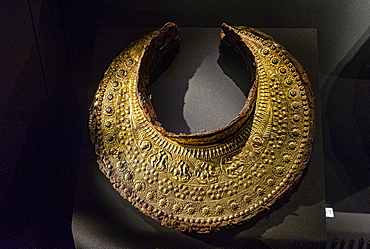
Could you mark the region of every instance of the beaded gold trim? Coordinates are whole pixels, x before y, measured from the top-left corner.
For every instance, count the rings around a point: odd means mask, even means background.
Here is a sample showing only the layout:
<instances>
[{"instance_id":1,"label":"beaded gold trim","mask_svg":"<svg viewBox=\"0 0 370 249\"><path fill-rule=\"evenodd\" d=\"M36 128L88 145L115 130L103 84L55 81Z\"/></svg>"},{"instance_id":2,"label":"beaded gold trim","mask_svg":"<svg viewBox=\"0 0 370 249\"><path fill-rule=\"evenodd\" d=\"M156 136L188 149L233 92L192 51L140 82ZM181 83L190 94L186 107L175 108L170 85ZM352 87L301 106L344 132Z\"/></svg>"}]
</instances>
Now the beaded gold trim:
<instances>
[{"instance_id":1,"label":"beaded gold trim","mask_svg":"<svg viewBox=\"0 0 370 249\"><path fill-rule=\"evenodd\" d=\"M266 34L253 28L223 25L222 39L237 47L239 52L248 51L249 55L241 54L252 62L256 89L251 101L249 109L239 117L239 125L212 133L214 139L207 144L193 135L191 144L174 138L156 125L148 117L145 101L149 100L142 96L141 84L148 79L148 75L141 75L145 55L149 52L154 40L168 44L167 33L177 29L176 25L168 23L162 29L155 31L133 43L115 58L105 73L90 111L90 125L91 137L96 149L97 159L100 169L110 180L116 190L142 212L161 222L165 226L184 231L209 232L248 220L265 210L290 189L293 184L299 180L308 162L313 140L314 116L313 98L307 75L297 60L279 44ZM229 129L236 129L226 136L222 135Z\"/></svg>"}]
</instances>

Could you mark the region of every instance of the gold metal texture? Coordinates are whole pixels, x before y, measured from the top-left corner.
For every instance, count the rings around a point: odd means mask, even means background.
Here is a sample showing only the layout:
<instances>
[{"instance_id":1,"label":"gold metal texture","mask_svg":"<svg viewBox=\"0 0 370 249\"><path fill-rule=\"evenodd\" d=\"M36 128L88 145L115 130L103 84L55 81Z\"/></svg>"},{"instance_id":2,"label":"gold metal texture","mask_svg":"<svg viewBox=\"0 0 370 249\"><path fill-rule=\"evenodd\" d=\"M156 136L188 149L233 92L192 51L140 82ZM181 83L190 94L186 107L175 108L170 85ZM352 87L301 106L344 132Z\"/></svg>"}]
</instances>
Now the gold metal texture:
<instances>
[{"instance_id":1,"label":"gold metal texture","mask_svg":"<svg viewBox=\"0 0 370 249\"><path fill-rule=\"evenodd\" d=\"M268 208L291 189L300 178L308 162L313 140L314 120L313 96L307 75L298 61L270 36L258 30L244 26L234 27L222 24L221 38L242 55L253 73L253 83L246 104L237 117L226 126L209 132L193 134L172 134L160 126L146 91L150 73L163 54L177 46L179 41L177 25L169 22L161 28L134 42L114 59L101 81L90 110L89 126L92 140L98 157L97 161L101 170L110 180L116 190L142 212L161 222L165 226L183 231L206 233L247 221Z\"/></svg>"}]
</instances>

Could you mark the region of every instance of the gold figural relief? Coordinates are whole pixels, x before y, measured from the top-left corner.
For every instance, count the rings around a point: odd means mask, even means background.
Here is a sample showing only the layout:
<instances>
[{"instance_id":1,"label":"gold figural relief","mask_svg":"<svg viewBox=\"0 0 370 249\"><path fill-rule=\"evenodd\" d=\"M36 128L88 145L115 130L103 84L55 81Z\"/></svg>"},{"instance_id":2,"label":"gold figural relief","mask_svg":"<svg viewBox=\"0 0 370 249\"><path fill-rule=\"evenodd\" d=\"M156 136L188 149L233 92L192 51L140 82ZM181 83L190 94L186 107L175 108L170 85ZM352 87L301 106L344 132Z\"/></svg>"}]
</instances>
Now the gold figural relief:
<instances>
[{"instance_id":1,"label":"gold figural relief","mask_svg":"<svg viewBox=\"0 0 370 249\"><path fill-rule=\"evenodd\" d=\"M158 121L146 89L150 73L163 54L176 47L179 42L177 25L168 22L161 29L154 31L133 43L115 58L105 73L95 97L90 113L89 127L101 170L110 180L116 190L142 212L161 222L165 226L183 231L206 233L249 220L268 208L286 193L300 178L308 162L313 140L314 118L313 98L307 75L298 61L270 36L256 29L241 26L237 27L222 25L221 39L236 50L245 60L252 72L253 82L247 101L237 117L224 127L208 132L192 134L176 134L166 131Z\"/></svg>"}]
</instances>

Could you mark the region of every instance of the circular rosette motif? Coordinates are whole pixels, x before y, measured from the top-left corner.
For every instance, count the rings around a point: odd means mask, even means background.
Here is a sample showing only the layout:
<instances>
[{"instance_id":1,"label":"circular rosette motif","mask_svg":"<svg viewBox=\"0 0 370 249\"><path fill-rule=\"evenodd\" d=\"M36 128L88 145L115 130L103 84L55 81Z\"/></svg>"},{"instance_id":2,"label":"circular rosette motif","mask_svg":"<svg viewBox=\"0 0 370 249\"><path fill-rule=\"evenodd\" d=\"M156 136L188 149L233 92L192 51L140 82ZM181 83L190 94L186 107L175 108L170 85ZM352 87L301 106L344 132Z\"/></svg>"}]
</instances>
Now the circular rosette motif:
<instances>
[{"instance_id":1,"label":"circular rosette motif","mask_svg":"<svg viewBox=\"0 0 370 249\"><path fill-rule=\"evenodd\" d=\"M205 216L209 216L211 213L211 208L208 206L203 206L201 209L201 214Z\"/></svg>"},{"instance_id":2,"label":"circular rosette motif","mask_svg":"<svg viewBox=\"0 0 370 249\"><path fill-rule=\"evenodd\" d=\"M285 167L280 165L279 165L275 167L274 167L272 171L274 175L279 176L283 176L285 172Z\"/></svg>"},{"instance_id":3,"label":"circular rosette motif","mask_svg":"<svg viewBox=\"0 0 370 249\"><path fill-rule=\"evenodd\" d=\"M193 207L195 206L191 204L187 204L184 209L185 212L189 215L193 215L196 211L195 207Z\"/></svg>"},{"instance_id":4,"label":"circular rosette motif","mask_svg":"<svg viewBox=\"0 0 370 249\"><path fill-rule=\"evenodd\" d=\"M176 204L173 204L172 208L172 212L174 212L176 214L181 212L182 210L182 208L180 204L178 203L174 203Z\"/></svg>"}]
</instances>

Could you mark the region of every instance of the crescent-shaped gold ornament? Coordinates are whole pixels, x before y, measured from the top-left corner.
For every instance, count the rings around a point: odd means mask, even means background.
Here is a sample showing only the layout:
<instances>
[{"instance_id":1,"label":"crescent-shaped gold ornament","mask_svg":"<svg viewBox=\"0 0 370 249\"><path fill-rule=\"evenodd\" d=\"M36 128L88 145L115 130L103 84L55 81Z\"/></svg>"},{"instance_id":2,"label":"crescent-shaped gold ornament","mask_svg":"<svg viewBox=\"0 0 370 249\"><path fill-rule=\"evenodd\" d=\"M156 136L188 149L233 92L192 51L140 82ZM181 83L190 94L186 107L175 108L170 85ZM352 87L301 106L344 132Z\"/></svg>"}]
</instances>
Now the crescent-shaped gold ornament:
<instances>
[{"instance_id":1,"label":"crescent-shaped gold ornament","mask_svg":"<svg viewBox=\"0 0 370 249\"><path fill-rule=\"evenodd\" d=\"M212 131L194 134L174 134L166 131L159 123L146 90L150 73L163 54L177 46L179 41L177 25L168 22L161 29L154 31L133 43L115 58L105 73L100 84L90 111L89 127L101 170L110 180L116 190L143 213L159 221L165 226L183 231L191 231L206 233L249 220L268 208L291 189L293 184L299 180L308 162L313 140L314 120L313 97L307 75L298 61L278 43L265 33L249 27L234 27L222 24L221 39L239 52L251 69L253 76L253 84L244 107L235 119L226 126Z\"/></svg>"}]
</instances>

